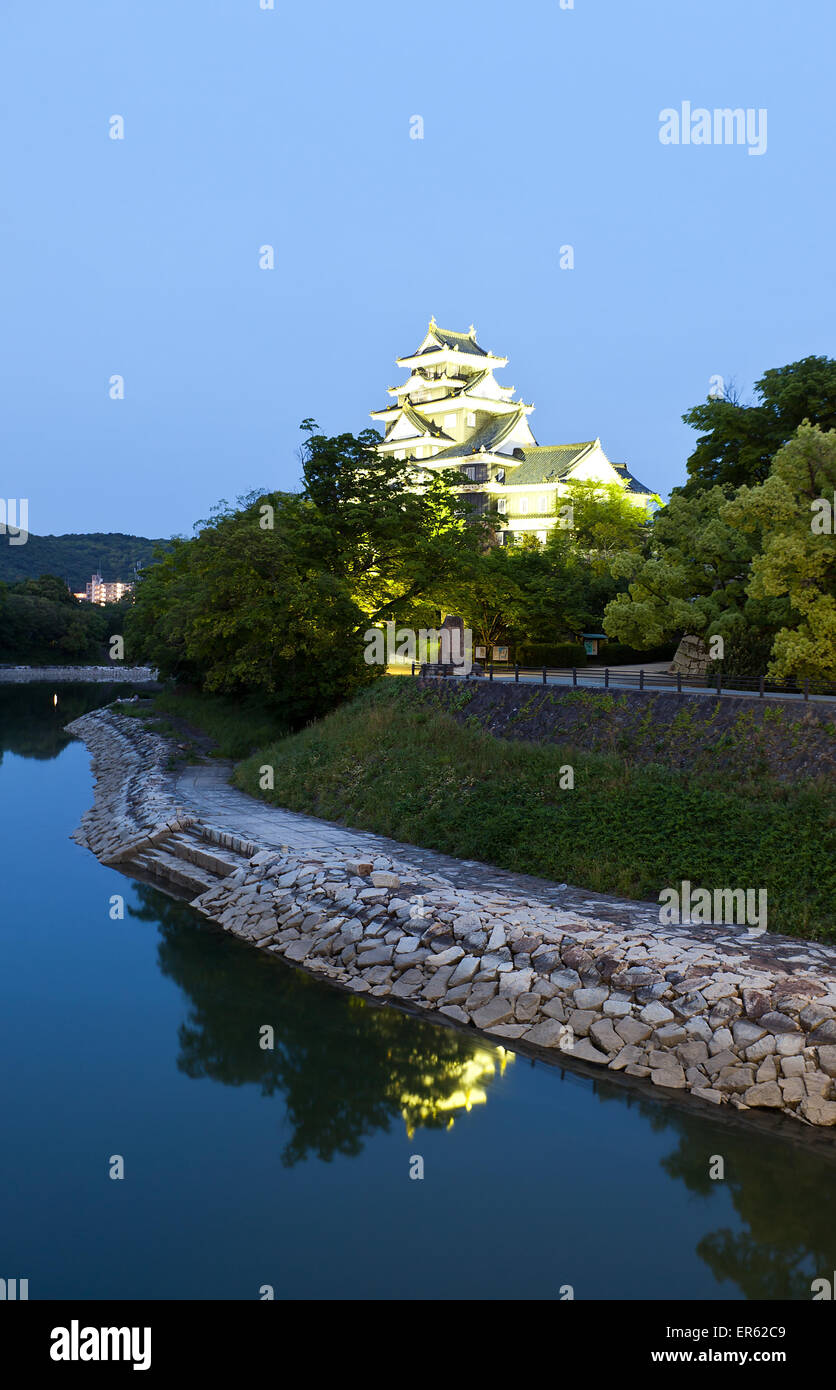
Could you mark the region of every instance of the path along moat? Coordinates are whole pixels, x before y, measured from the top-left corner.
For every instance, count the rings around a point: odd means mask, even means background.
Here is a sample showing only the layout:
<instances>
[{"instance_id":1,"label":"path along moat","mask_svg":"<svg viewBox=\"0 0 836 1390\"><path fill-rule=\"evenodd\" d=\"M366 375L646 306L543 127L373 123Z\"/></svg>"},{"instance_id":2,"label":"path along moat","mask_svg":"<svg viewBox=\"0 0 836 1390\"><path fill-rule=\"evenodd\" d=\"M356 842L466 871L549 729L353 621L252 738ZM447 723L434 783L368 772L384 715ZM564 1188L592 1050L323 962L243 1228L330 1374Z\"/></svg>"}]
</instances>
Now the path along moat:
<instances>
[{"instance_id":1,"label":"path along moat","mask_svg":"<svg viewBox=\"0 0 836 1390\"><path fill-rule=\"evenodd\" d=\"M277 1298L556 1298L567 1284L578 1298L810 1298L810 1280L833 1270L836 1247L835 1145L832 1132L791 1141L570 1072L335 990L227 936L186 906L97 862L68 838L93 798L88 753L60 731L73 716L112 697L106 690L33 686L0 692L0 803L6 887L0 932L0 1090L4 1119L0 1237L4 1277L29 1278L29 1298L256 1298L270 1284ZM125 1179L109 1179L109 1159L124 1156ZM725 1180L708 1177L714 1155L724 1158ZM259 1046L264 1024L276 1030L273 1051ZM109 916L116 893L126 900L123 921ZM423 1158L424 1180L410 1179L415 1155Z\"/></svg>"}]
</instances>

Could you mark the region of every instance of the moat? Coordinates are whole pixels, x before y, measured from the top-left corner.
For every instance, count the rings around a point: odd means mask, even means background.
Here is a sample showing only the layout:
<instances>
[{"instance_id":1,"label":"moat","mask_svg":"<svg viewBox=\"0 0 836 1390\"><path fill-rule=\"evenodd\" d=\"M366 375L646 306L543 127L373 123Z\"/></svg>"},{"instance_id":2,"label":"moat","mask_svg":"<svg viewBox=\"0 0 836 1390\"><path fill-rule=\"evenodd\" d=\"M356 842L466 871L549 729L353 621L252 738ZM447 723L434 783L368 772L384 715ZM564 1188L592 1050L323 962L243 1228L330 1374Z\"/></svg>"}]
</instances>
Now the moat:
<instances>
[{"instance_id":1,"label":"moat","mask_svg":"<svg viewBox=\"0 0 836 1390\"><path fill-rule=\"evenodd\" d=\"M269 1285L277 1298L556 1298L569 1284L576 1299L810 1298L810 1281L832 1270L836 1233L833 1143L792 1142L547 1064L334 989L226 935L185 905L102 864L68 838L93 798L86 748L62 734L64 723L113 697L104 687L39 685L0 690L0 814L7 867L0 947L3 1143L3 1276L29 1279L29 1298L258 1299ZM108 1177L112 1156L123 1156L124 1179ZM709 1177L715 1155L724 1161L724 1179ZM265 1025L273 1028L273 1049L261 1047ZM124 898L124 917L112 917L116 896Z\"/></svg>"}]
</instances>

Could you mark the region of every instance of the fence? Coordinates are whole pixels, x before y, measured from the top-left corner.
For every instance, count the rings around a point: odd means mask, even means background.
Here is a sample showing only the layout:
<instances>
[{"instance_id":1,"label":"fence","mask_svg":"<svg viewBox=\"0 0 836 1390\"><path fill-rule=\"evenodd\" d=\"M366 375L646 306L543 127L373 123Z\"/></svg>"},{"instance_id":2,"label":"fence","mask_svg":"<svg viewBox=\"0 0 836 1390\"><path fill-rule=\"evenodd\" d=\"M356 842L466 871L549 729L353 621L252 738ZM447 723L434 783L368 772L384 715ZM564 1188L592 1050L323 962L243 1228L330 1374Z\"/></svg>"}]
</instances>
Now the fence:
<instances>
[{"instance_id":1,"label":"fence","mask_svg":"<svg viewBox=\"0 0 836 1390\"><path fill-rule=\"evenodd\" d=\"M725 675L721 672L702 675L669 674L632 668L539 668L491 664L466 676L452 676L453 679L482 679L559 685L625 689L675 691L679 694L706 691L719 695L748 694L761 698L779 696L792 697L806 701L836 699L836 685L806 680L799 682L779 682L762 675L752 678ZM420 667L412 663L412 675L420 674Z\"/></svg>"}]
</instances>

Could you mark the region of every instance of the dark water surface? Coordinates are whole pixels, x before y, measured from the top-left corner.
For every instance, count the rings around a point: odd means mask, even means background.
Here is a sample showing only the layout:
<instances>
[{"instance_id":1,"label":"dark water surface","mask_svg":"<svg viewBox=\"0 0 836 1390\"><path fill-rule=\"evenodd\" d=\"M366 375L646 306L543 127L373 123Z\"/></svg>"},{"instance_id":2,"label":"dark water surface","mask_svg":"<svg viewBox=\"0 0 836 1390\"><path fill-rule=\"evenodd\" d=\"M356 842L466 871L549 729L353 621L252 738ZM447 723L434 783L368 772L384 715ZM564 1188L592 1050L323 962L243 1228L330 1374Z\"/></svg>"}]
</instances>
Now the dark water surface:
<instances>
[{"instance_id":1,"label":"dark water surface","mask_svg":"<svg viewBox=\"0 0 836 1390\"><path fill-rule=\"evenodd\" d=\"M828 1154L635 1095L605 1080L587 1080L331 989L207 926L190 908L102 866L68 838L93 798L87 750L61 733L64 722L113 696L101 687L62 687L32 686L0 688L0 829L4 887L0 925L0 1278L28 1278L30 1298L258 1299L262 1285L273 1285L276 1298L555 1298L570 1284L576 1298L810 1298L810 1279L836 1268L836 1164ZM725 1158L725 1181L708 1178L712 1154ZM112 894L125 896L125 920L110 920ZM110 1157L124 1156L124 1180L108 1177ZM259 1048L259 1029L275 1028L274 1051ZM425 1179L410 1180L410 1159L423 1158Z\"/></svg>"}]
</instances>

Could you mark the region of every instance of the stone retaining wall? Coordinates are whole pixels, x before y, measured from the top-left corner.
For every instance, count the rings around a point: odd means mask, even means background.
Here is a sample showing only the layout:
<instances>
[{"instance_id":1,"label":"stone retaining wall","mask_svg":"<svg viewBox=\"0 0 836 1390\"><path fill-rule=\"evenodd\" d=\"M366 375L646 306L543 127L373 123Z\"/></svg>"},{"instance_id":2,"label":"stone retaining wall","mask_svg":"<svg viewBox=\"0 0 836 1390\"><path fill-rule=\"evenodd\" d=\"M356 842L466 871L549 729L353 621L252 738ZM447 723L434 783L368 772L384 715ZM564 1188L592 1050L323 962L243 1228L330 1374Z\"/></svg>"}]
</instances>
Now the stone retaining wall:
<instances>
[{"instance_id":1,"label":"stone retaining wall","mask_svg":"<svg viewBox=\"0 0 836 1390\"><path fill-rule=\"evenodd\" d=\"M192 906L239 938L355 992L445 1018L507 1044L510 1038L570 1067L574 1059L643 1080L663 1091L686 1091L708 1105L779 1110L807 1125L836 1126L836 953L817 944L726 928L620 927L508 892L465 890L409 864L407 846L402 857L357 858L346 830L346 847L310 853L265 847L210 825L176 802L165 767L171 747L133 720L107 710L85 715L67 727L90 747L96 779L95 803L74 837L104 861L130 872L132 864L153 865L155 855L193 865L199 888Z\"/></svg>"},{"instance_id":2,"label":"stone retaining wall","mask_svg":"<svg viewBox=\"0 0 836 1390\"><path fill-rule=\"evenodd\" d=\"M47 681L55 683L68 682L122 682L147 683L157 681L157 672L148 667L125 667L114 665L110 666L24 666L0 667L0 683L21 683Z\"/></svg>"}]
</instances>

